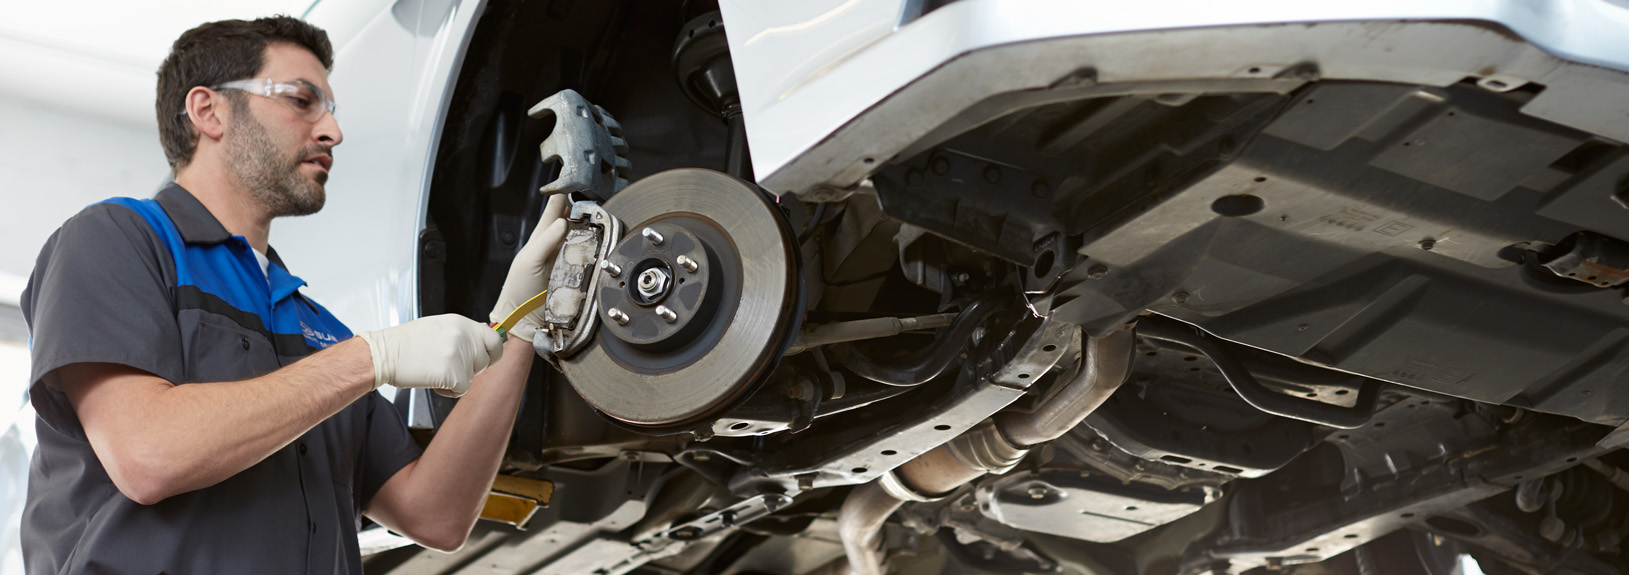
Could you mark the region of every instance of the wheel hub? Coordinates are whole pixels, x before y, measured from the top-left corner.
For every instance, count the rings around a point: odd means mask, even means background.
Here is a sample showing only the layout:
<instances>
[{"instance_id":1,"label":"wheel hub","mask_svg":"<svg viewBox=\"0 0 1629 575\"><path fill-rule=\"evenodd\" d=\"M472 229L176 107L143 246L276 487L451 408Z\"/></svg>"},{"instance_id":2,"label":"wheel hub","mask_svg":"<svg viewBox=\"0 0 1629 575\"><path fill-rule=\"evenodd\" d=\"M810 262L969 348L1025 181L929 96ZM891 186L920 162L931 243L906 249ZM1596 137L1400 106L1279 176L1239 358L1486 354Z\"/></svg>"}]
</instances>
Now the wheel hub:
<instances>
[{"instance_id":1,"label":"wheel hub","mask_svg":"<svg viewBox=\"0 0 1629 575\"><path fill-rule=\"evenodd\" d=\"M670 217L670 220L645 226L636 234L631 234L612 252L610 268L631 270L628 281L618 280L614 287L606 282L600 293L602 309L611 321L607 328L612 335L621 341L649 351L668 351L678 343L694 338L716 319L722 285L713 278L715 256L709 255L710 248L695 234L685 228L699 223ZM626 322L619 320L619 316L628 318Z\"/></svg>"}]
</instances>

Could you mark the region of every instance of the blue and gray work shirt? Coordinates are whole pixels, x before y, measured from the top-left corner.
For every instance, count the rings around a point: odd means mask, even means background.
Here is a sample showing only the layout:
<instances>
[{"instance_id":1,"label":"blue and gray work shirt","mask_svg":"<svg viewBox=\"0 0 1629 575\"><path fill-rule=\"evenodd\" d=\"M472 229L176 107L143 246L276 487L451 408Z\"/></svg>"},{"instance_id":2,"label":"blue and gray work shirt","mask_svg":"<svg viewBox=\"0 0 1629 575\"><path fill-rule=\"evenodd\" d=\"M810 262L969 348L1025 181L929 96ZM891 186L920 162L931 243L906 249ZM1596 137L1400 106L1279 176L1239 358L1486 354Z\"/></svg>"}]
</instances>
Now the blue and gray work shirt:
<instances>
[{"instance_id":1,"label":"blue and gray work shirt","mask_svg":"<svg viewBox=\"0 0 1629 575\"><path fill-rule=\"evenodd\" d=\"M21 302L32 336L31 401L38 414L38 445L32 464L22 528L24 558L28 574L163 573L361 573L357 537L362 511L381 485L421 453L398 412L379 393L369 393L263 461L214 486L171 497L149 507L138 504L119 493L93 451L74 410L55 379L55 370L65 365L89 362L122 364L179 384L199 385L256 378L349 337L351 333L326 310L298 291L304 281L290 274L273 251L265 273L245 238L231 235L194 196L173 183L151 200L116 199L93 205L66 221L44 246Z\"/></svg>"}]
</instances>

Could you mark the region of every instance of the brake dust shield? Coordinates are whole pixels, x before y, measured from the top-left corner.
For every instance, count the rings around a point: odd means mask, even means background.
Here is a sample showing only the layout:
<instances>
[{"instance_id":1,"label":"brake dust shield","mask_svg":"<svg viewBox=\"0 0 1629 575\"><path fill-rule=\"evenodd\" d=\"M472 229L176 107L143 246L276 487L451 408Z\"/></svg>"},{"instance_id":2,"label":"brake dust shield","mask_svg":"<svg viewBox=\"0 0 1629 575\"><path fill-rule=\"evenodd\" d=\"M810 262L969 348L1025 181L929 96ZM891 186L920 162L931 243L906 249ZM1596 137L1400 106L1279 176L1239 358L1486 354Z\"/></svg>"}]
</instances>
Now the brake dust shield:
<instances>
[{"instance_id":1,"label":"brake dust shield","mask_svg":"<svg viewBox=\"0 0 1629 575\"><path fill-rule=\"evenodd\" d=\"M795 329L798 286L792 235L774 205L748 183L720 173L702 169L679 169L656 174L633 183L604 203L604 208L626 224L623 238L596 272L603 275L597 292L599 325L589 346L560 364L565 376L588 404L612 419L651 433L681 432L719 415L741 402L766 379Z\"/></svg>"}]
</instances>

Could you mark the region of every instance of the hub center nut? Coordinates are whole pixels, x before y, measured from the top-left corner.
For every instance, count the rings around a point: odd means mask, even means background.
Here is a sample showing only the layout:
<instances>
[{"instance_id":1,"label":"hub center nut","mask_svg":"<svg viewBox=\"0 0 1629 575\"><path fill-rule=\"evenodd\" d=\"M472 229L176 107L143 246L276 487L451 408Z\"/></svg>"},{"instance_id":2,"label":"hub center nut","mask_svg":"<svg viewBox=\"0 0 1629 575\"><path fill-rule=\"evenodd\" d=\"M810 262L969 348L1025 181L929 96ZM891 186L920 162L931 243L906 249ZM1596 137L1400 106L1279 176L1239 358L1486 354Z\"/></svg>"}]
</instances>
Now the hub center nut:
<instances>
[{"instance_id":1,"label":"hub center nut","mask_svg":"<svg viewBox=\"0 0 1629 575\"><path fill-rule=\"evenodd\" d=\"M650 268L640 274L637 281L637 288L640 294L649 300L655 300L666 294L672 280L667 272L660 268Z\"/></svg>"}]
</instances>

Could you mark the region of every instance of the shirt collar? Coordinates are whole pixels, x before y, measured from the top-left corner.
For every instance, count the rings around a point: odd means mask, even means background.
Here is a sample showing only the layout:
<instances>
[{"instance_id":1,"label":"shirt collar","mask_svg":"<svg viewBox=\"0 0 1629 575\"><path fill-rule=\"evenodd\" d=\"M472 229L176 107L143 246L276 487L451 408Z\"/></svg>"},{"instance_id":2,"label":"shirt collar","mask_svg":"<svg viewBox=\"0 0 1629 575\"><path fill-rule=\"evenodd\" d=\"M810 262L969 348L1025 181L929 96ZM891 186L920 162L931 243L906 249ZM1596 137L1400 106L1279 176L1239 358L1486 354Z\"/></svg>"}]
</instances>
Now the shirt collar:
<instances>
[{"instance_id":1,"label":"shirt collar","mask_svg":"<svg viewBox=\"0 0 1629 575\"><path fill-rule=\"evenodd\" d=\"M194 196L178 184L171 182L155 196L155 200L161 205L187 244L217 244L234 238L210 211ZM280 300L307 284L304 280L289 273L275 250L268 246L266 257L273 265L269 266L268 275L275 300Z\"/></svg>"},{"instance_id":2,"label":"shirt collar","mask_svg":"<svg viewBox=\"0 0 1629 575\"><path fill-rule=\"evenodd\" d=\"M223 242L231 238L230 234L212 213L195 197L178 184L171 182L155 196L155 200L161 205L179 232L185 242L210 244Z\"/></svg>"}]
</instances>

